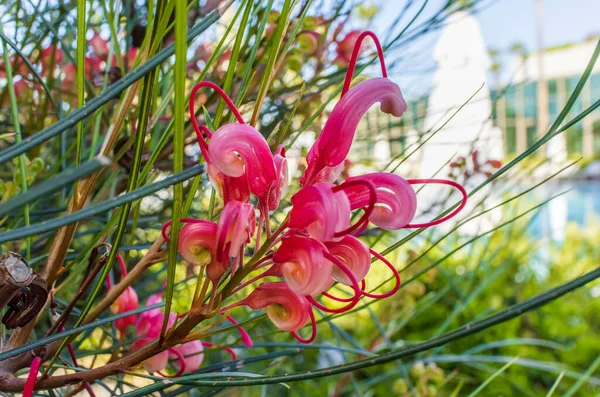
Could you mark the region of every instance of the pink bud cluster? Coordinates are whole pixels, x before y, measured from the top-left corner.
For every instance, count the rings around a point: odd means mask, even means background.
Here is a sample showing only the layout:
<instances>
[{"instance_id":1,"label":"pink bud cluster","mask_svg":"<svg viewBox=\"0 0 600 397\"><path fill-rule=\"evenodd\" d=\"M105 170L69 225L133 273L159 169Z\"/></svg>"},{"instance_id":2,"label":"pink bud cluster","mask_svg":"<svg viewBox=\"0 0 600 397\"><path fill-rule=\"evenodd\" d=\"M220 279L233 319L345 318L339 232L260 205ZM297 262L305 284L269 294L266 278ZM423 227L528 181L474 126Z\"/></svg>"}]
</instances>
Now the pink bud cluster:
<instances>
[{"instance_id":1,"label":"pink bud cluster","mask_svg":"<svg viewBox=\"0 0 600 397\"><path fill-rule=\"evenodd\" d=\"M393 230L410 227L426 227L440 223L457 214L465 205L467 196L462 186L452 181L423 179L407 180L395 174L378 172L338 181L360 120L373 104L379 103L383 112L399 117L406 111L407 105L398 86L387 77L381 46L373 32L363 32L352 38L351 53L345 49L350 63L341 97L307 156L307 169L300 180L302 188L291 197L292 208L285 221L272 234L269 213L278 207L288 188L288 171L284 147L279 145L273 153L261 132L246 123L232 101L221 88L210 82L201 82L193 88L190 101L190 115L203 156L207 163L209 178L225 204L217 222L186 218L179 237L178 248L182 258L203 268L215 287L229 270L232 277L242 270L244 278L257 269L266 269L261 274L241 283L233 292L258 284L250 293L240 300L221 309L227 311L239 306L265 310L276 327L293 333L298 340L309 344L317 336L313 307L332 313L344 312L356 306L361 297L384 298L393 295L400 288L400 276L392 264L357 238L371 223L382 229ZM417 210L416 194L411 184L438 183L456 187L463 196L462 204L449 214L432 222L420 224L410 224ZM225 124L213 132L197 123L194 104L197 93L203 87L211 88L224 99L237 119L237 123ZM349 88L362 41L367 35L372 37L378 49L383 77L370 79ZM394 275L395 286L384 295L366 292L366 278L375 259L383 261ZM256 242L255 255L262 253L262 257L253 259L244 267L244 250L253 238ZM350 297L337 297L328 292L335 283L347 286L353 291ZM306 340L296 332L310 321L312 325L312 335ZM343 303L342 307L330 308L319 301L321 296ZM359 209L364 211L360 218L351 225L352 212ZM167 223L163 229L164 238L169 242ZM267 277L276 277L278 281L263 281ZM266 240L260 239L264 227ZM253 195L256 199L256 207L250 200Z\"/></svg>"}]
</instances>

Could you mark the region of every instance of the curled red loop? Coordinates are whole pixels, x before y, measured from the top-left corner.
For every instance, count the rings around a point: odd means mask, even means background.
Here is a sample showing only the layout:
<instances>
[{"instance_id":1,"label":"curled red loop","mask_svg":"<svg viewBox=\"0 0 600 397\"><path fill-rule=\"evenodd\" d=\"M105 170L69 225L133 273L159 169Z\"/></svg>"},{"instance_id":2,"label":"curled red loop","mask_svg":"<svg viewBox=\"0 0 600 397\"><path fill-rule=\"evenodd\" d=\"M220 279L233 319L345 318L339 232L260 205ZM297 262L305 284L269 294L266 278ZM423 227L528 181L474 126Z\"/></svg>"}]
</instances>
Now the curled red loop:
<instances>
[{"instance_id":1,"label":"curled red loop","mask_svg":"<svg viewBox=\"0 0 600 397\"><path fill-rule=\"evenodd\" d=\"M159 371L157 371L158 374L165 378L176 378L182 376L185 371L185 361L184 357L181 352L180 353L177 349L171 348L167 350L169 351L168 352L173 354L177 357L178 361L179 359L180 367L178 371L175 375L166 375Z\"/></svg>"},{"instance_id":2,"label":"curled red loop","mask_svg":"<svg viewBox=\"0 0 600 397\"><path fill-rule=\"evenodd\" d=\"M253 342L250 336L245 329L241 326L240 327L239 325L238 330L240 333L242 341L245 345L249 347L253 347ZM226 315L226 318L234 325L238 325L238 322L230 315ZM220 313L223 314L225 313Z\"/></svg>"},{"instance_id":3,"label":"curled red loop","mask_svg":"<svg viewBox=\"0 0 600 397\"><path fill-rule=\"evenodd\" d=\"M161 230L161 234L164 240L168 243L172 242L167 234L167 229L171 226L172 222L172 220L168 220L163 226ZM192 218L181 218L180 221L182 223L202 223L205 221Z\"/></svg>"},{"instance_id":4,"label":"curled red loop","mask_svg":"<svg viewBox=\"0 0 600 397\"><path fill-rule=\"evenodd\" d=\"M24 388L23 393L23 397L32 397L37 377L37 374L41 365L41 357L35 357L32 361L27 379Z\"/></svg>"},{"instance_id":5,"label":"curled red loop","mask_svg":"<svg viewBox=\"0 0 600 397\"><path fill-rule=\"evenodd\" d=\"M382 76L387 79L387 72L384 59L383 51L381 47L380 43L376 35L371 31L364 31L358 37L354 46L353 51L351 58L349 62L343 87L341 95L343 97L349 89L351 83L355 68L357 62L362 42L366 36L370 36L373 40L376 46L377 51L382 71Z\"/></svg>"},{"instance_id":6,"label":"curled red loop","mask_svg":"<svg viewBox=\"0 0 600 397\"><path fill-rule=\"evenodd\" d=\"M324 251L323 253L326 259L330 261L340 268L348 277L352 283L352 287L355 292L354 296L351 300L349 304L341 308L336 309L332 309L325 306L316 301L312 296L306 296L307 300L314 306L326 312L331 313L342 313L347 311L353 308L358 302L362 294L362 292L359 287L358 282L356 278L349 268L337 258L329 253Z\"/></svg>"},{"instance_id":7,"label":"curled red loop","mask_svg":"<svg viewBox=\"0 0 600 397\"><path fill-rule=\"evenodd\" d=\"M306 344L312 343L315 339L317 333L316 322L313 310L311 308L309 313L311 320L311 329L312 327L311 333L312 331L311 336L309 339L305 339L300 336L297 332L298 331L293 331L292 334L296 340L297 340L301 343Z\"/></svg>"},{"instance_id":8,"label":"curled red loop","mask_svg":"<svg viewBox=\"0 0 600 397\"><path fill-rule=\"evenodd\" d=\"M358 229L361 233L368 226L369 218L373 211L375 207L377 199L376 187L371 181L365 180L352 180L354 181L345 182L340 185L336 186L332 189L335 193L340 190L344 190L345 188L357 185L362 185L366 186L369 191L369 202L367 206L364 213L361 217L355 224L344 230L334 234L335 237L338 237L355 232Z\"/></svg>"},{"instance_id":9,"label":"curled red loop","mask_svg":"<svg viewBox=\"0 0 600 397\"><path fill-rule=\"evenodd\" d=\"M237 356L235 352L231 348L227 347L222 347L222 349L226 351L231 355L232 359L233 360L237 360ZM202 342L202 345L205 347L213 347L214 345L213 343L207 342Z\"/></svg>"},{"instance_id":10,"label":"curled red loop","mask_svg":"<svg viewBox=\"0 0 600 397\"><path fill-rule=\"evenodd\" d=\"M190 94L189 111L190 118L193 126L203 155L207 161L209 160L207 150L208 147L205 138L201 135L204 134L209 140L212 136L211 131L205 126L199 126L195 114L195 98L199 90L204 87L209 87L219 94L229 107L240 124L245 124L245 123L239 111L229 96L217 85L208 81L202 81L194 86Z\"/></svg>"},{"instance_id":11,"label":"curled red loop","mask_svg":"<svg viewBox=\"0 0 600 397\"><path fill-rule=\"evenodd\" d=\"M377 299L381 299L389 297L395 294L399 290L401 283L400 275L396 268L387 259L377 252L370 248L369 249L370 253L386 264L393 274L396 282L394 288L390 291L386 293L382 294L375 294L369 293L365 291L366 284L365 280L363 280L362 287L362 291L363 289L362 295L368 297Z\"/></svg>"},{"instance_id":12,"label":"curled red loop","mask_svg":"<svg viewBox=\"0 0 600 397\"><path fill-rule=\"evenodd\" d=\"M458 183L454 181L442 179L408 179L408 184L438 184L451 186L459 190L462 195L461 204L457 208L447 215L443 217L433 221L424 223L414 224L408 224L403 227L405 228L423 228L433 226L444 222L450 219L459 213L465 206L467 202L468 196L466 191L463 186Z\"/></svg>"}]
</instances>

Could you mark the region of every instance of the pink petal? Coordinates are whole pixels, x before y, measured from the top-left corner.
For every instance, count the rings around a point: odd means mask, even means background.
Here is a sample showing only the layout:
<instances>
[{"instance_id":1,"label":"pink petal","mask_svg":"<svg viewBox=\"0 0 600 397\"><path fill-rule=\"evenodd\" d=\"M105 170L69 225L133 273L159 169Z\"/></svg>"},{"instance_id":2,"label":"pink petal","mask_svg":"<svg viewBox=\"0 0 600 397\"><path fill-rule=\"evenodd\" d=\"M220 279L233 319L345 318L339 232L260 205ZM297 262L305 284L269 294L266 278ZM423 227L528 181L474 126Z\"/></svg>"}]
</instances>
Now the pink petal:
<instances>
[{"instance_id":1,"label":"pink petal","mask_svg":"<svg viewBox=\"0 0 600 397\"><path fill-rule=\"evenodd\" d=\"M272 283L262 283L247 297L243 300L243 304L255 309L267 308L267 315L277 328L287 331L292 332L301 328L309 321L312 308L310 304L305 297L299 295L290 290L286 283L282 282L276 282Z\"/></svg>"},{"instance_id":2,"label":"pink petal","mask_svg":"<svg viewBox=\"0 0 600 397\"><path fill-rule=\"evenodd\" d=\"M314 183L314 179L325 167L336 167L343 163L349 151L358 125L361 119L371 106L377 102L381 103L381 111L400 117L408 107L397 84L386 78L373 78L356 85L345 94L335 106L322 131L307 155L308 167L300 182L305 185Z\"/></svg>"},{"instance_id":3,"label":"pink petal","mask_svg":"<svg viewBox=\"0 0 600 397\"><path fill-rule=\"evenodd\" d=\"M368 248L358 239L350 235L346 235L339 242L328 242L326 245L330 253L336 257L349 268L359 282L366 277L371 265L371 257ZM350 278L341 270L336 266L332 266L332 272L333 278L340 283L347 285L352 285Z\"/></svg>"},{"instance_id":4,"label":"pink petal","mask_svg":"<svg viewBox=\"0 0 600 397\"><path fill-rule=\"evenodd\" d=\"M291 198L292 206L289 224L290 228L305 230L310 236L322 242L329 241L334 239L335 232L348 228L350 220L350 204L345 193L341 191L337 192L332 192L333 185L323 182L311 186L307 186L303 188Z\"/></svg>"},{"instance_id":5,"label":"pink petal","mask_svg":"<svg viewBox=\"0 0 600 397\"><path fill-rule=\"evenodd\" d=\"M290 289L294 292L300 295L317 295L329 288L333 282L332 275L332 264L323 257L323 252L326 248L321 243L314 239L306 237L296 236L290 236L282 239L282 243L273 256L273 261L277 264L281 264L281 272Z\"/></svg>"},{"instance_id":6,"label":"pink petal","mask_svg":"<svg viewBox=\"0 0 600 397\"><path fill-rule=\"evenodd\" d=\"M267 199L270 191L277 179L273 156L265 139L257 130L246 124L233 123L222 126L214 133L209 145L209 157L216 168L224 174L231 177L239 177L246 175L251 192L261 199Z\"/></svg>"},{"instance_id":7,"label":"pink petal","mask_svg":"<svg viewBox=\"0 0 600 397\"><path fill-rule=\"evenodd\" d=\"M202 266L207 265L216 261L216 241L217 225L209 221L200 221L192 223L188 223L181 228L179 237L178 248L180 253L183 258L192 264Z\"/></svg>"},{"instance_id":8,"label":"pink petal","mask_svg":"<svg viewBox=\"0 0 600 397\"><path fill-rule=\"evenodd\" d=\"M200 367L202 363L204 358L202 342L197 340L178 345L173 348L181 353L184 358L185 365L185 369L184 373L195 371ZM180 368L180 364L178 360L174 360L173 365L178 373ZM176 354L170 354L170 358L177 358Z\"/></svg>"},{"instance_id":9,"label":"pink petal","mask_svg":"<svg viewBox=\"0 0 600 397\"><path fill-rule=\"evenodd\" d=\"M347 182L358 180L367 180L373 183L377 190L377 199L375 208L369 219L372 223L381 228L388 230L396 230L402 228L411 221L415 214L417 205L416 193L407 181L403 178L395 174L379 172L381 173L373 173L347 179ZM344 190L349 199L352 210L366 206L369 200L369 191L364 187L359 185L355 185Z\"/></svg>"},{"instance_id":10,"label":"pink petal","mask_svg":"<svg viewBox=\"0 0 600 397\"><path fill-rule=\"evenodd\" d=\"M221 214L217 230L217 259L220 261L225 261L232 257L238 257L240 254L240 249L248 243L254 234L256 225L256 214L253 206L247 203L243 203L238 201L230 201L225 206Z\"/></svg>"},{"instance_id":11,"label":"pink petal","mask_svg":"<svg viewBox=\"0 0 600 397\"><path fill-rule=\"evenodd\" d=\"M211 163L208 164L208 175L212 185L213 185L226 205L230 201L240 201L246 203L250 201L250 192L247 177L244 175L240 177L232 177L225 175L221 172Z\"/></svg>"}]
</instances>

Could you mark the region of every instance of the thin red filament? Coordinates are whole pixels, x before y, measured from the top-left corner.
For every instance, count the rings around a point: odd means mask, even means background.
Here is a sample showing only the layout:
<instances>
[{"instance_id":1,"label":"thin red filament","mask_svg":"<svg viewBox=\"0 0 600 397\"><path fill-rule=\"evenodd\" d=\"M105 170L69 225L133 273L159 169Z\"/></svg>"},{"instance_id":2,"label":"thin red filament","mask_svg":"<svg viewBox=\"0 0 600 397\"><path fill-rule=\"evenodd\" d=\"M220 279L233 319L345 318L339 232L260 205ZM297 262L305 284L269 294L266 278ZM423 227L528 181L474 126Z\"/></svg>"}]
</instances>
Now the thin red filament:
<instances>
[{"instance_id":1,"label":"thin red filament","mask_svg":"<svg viewBox=\"0 0 600 397\"><path fill-rule=\"evenodd\" d=\"M395 283L394 288L390 291L386 293L382 294L375 294L369 293L365 291L366 285L363 279L362 291L363 290L362 294L367 297L378 299L388 298L393 295L399 290L401 283L400 275L395 267L387 259L377 252L372 249L369 249L372 255L373 255L386 264L393 274L395 279Z\"/></svg>"},{"instance_id":2,"label":"thin red filament","mask_svg":"<svg viewBox=\"0 0 600 397\"><path fill-rule=\"evenodd\" d=\"M184 373L186 368L185 365L185 360L181 352L173 348L169 348L168 352L173 354L177 357L178 361L179 359L180 367L178 371L175 375L166 375L162 373L159 371L157 371L160 376L167 378L175 378L180 377Z\"/></svg>"},{"instance_id":3,"label":"thin red filament","mask_svg":"<svg viewBox=\"0 0 600 397\"><path fill-rule=\"evenodd\" d=\"M376 189L375 185L371 181L365 180L353 180L355 181L346 182L331 189L335 192L356 185L362 185L366 186L369 191L369 202L367 206L364 213L361 217L355 224L344 230L334 234L335 237L345 236L343 235L349 234L359 229L364 230L368 224L369 218L375 207L377 198Z\"/></svg>"},{"instance_id":4,"label":"thin red filament","mask_svg":"<svg viewBox=\"0 0 600 397\"><path fill-rule=\"evenodd\" d=\"M296 340L297 340L301 343L305 344L309 344L313 342L315 340L317 333L316 322L313 310L312 311L312 307L309 312L309 313L311 320L311 336L309 339L305 339L300 336L297 332L298 331L293 331L292 334Z\"/></svg>"},{"instance_id":5,"label":"thin red filament","mask_svg":"<svg viewBox=\"0 0 600 397\"><path fill-rule=\"evenodd\" d=\"M325 306L316 301L312 296L306 296L307 300L314 306L326 312L331 313L342 313L347 311L353 308L358 303L362 293L361 289L359 287L358 282L355 276L349 268L335 256L329 253L324 251L323 253L326 259L327 259L340 268L348 277L351 281L352 285L351 286L355 293L354 297L352 299L349 304L341 308L336 309L332 309Z\"/></svg>"},{"instance_id":6,"label":"thin red filament","mask_svg":"<svg viewBox=\"0 0 600 397\"><path fill-rule=\"evenodd\" d=\"M345 79L344 84L341 95L343 97L349 89L352 79L362 43L365 37L370 36L373 40L376 46L377 51L380 62L383 77L387 79L387 72L384 59L383 51L379 41L376 35L371 31L363 31L359 36L354 46L353 51L347 70Z\"/></svg>"},{"instance_id":7,"label":"thin red filament","mask_svg":"<svg viewBox=\"0 0 600 397\"><path fill-rule=\"evenodd\" d=\"M439 219L424 223L414 224L408 224L403 227L405 228L424 228L440 224L450 219L459 213L465 206L467 202L468 196L466 191L463 186L456 182L450 180L438 179L410 179L406 181L410 184L438 184L451 186L459 190L462 196L461 204L457 208L447 215Z\"/></svg>"}]
</instances>

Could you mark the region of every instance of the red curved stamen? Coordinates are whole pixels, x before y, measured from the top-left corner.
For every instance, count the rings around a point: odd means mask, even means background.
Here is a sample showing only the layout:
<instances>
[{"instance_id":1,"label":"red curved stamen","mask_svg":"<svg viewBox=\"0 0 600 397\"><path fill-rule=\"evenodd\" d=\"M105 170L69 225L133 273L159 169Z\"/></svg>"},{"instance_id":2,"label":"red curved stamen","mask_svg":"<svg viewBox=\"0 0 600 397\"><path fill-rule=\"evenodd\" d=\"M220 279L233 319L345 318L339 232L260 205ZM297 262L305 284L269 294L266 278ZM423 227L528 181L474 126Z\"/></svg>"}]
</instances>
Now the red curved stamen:
<instances>
[{"instance_id":1,"label":"red curved stamen","mask_svg":"<svg viewBox=\"0 0 600 397\"><path fill-rule=\"evenodd\" d=\"M376 46L378 54L380 61L382 72L383 77L387 78L387 72L384 59L383 51L381 47L380 43L376 35L371 31L363 31L359 36L354 46L352 55L347 70L343 88L341 95L343 97L350 87L356 64L358 60L359 53L362 42L366 36L370 36L373 40Z\"/></svg>"},{"instance_id":2,"label":"red curved stamen","mask_svg":"<svg viewBox=\"0 0 600 397\"><path fill-rule=\"evenodd\" d=\"M400 275L397 270L387 259L377 252L370 248L369 249L372 255L373 255L386 264L391 271L393 272L396 283L393 289L387 293L381 294L375 294L369 293L365 291L366 283L363 279L362 290L363 290L362 294L367 297L378 299L381 299L389 297L395 294L399 290L401 283Z\"/></svg>"},{"instance_id":3,"label":"red curved stamen","mask_svg":"<svg viewBox=\"0 0 600 397\"><path fill-rule=\"evenodd\" d=\"M122 273L122 277L123 277L127 276L128 272L127 271L126 265L122 256L118 253L116 254L116 258L120 266L121 271Z\"/></svg>"},{"instance_id":4,"label":"red curved stamen","mask_svg":"<svg viewBox=\"0 0 600 397\"><path fill-rule=\"evenodd\" d=\"M408 224L403 227L406 228L423 228L433 226L444 222L450 219L456 215L465 207L468 197L467 193L463 186L456 182L450 180L438 179L411 179L407 180L409 184L430 184L428 183L446 185L454 187L459 190L463 197L459 206L449 214L439 219L424 223L414 224Z\"/></svg>"},{"instance_id":5,"label":"red curved stamen","mask_svg":"<svg viewBox=\"0 0 600 397\"><path fill-rule=\"evenodd\" d=\"M353 180L355 181L346 182L334 187L332 190L336 192L355 185L365 185L369 191L369 202L367 206L364 213L361 217L355 224L344 230L334 234L335 237L339 237L344 235L349 234L359 229L363 232L367 225L368 227L369 218L375 207L376 202L377 198L375 185L371 181L365 180Z\"/></svg>"},{"instance_id":6,"label":"red curved stamen","mask_svg":"<svg viewBox=\"0 0 600 397\"><path fill-rule=\"evenodd\" d=\"M353 298L355 297L345 298L340 298L328 293L326 291L321 294L335 301L342 302L349 302L355 299Z\"/></svg>"},{"instance_id":7,"label":"red curved stamen","mask_svg":"<svg viewBox=\"0 0 600 397\"><path fill-rule=\"evenodd\" d=\"M161 230L161 234L164 240L168 243L172 242L167 234L167 229L171 226L172 222L172 220L168 220L163 226ZM205 221L197 219L193 218L181 218L180 221L182 223L202 223Z\"/></svg>"},{"instance_id":8,"label":"red curved stamen","mask_svg":"<svg viewBox=\"0 0 600 397\"><path fill-rule=\"evenodd\" d=\"M314 314L312 309L310 309L311 325L312 331L311 336L309 339L305 339L300 336L296 331L293 331L292 334L296 340L297 340L301 343L307 344L311 343L315 340L317 332L316 322Z\"/></svg>"},{"instance_id":9,"label":"red curved stamen","mask_svg":"<svg viewBox=\"0 0 600 397\"><path fill-rule=\"evenodd\" d=\"M227 347L222 347L222 349L226 351L231 355L232 359L233 360L237 360L237 356L236 354L231 348ZM213 343L207 342L202 342L202 345L205 347L213 347L214 345Z\"/></svg>"},{"instance_id":10,"label":"red curved stamen","mask_svg":"<svg viewBox=\"0 0 600 397\"><path fill-rule=\"evenodd\" d=\"M242 326L239 326L238 329L241 335L242 341L245 345L249 347L253 347L253 342L250 336ZM226 315L226 318L234 325L238 325L238 322L230 315Z\"/></svg>"},{"instance_id":11,"label":"red curved stamen","mask_svg":"<svg viewBox=\"0 0 600 397\"><path fill-rule=\"evenodd\" d=\"M205 136L210 139L212 137L212 133L208 127L201 125L198 130L194 129L201 152L203 156L207 163L211 162L208 155L208 146Z\"/></svg>"},{"instance_id":12,"label":"red curved stamen","mask_svg":"<svg viewBox=\"0 0 600 397\"><path fill-rule=\"evenodd\" d=\"M178 359L180 363L180 367L178 371L175 375L166 375L159 371L157 371L158 374L165 378L175 378L179 377L184 374L185 368L185 360L182 354L177 350L173 348L169 348L167 352L172 353L177 356L177 360Z\"/></svg>"},{"instance_id":13,"label":"red curved stamen","mask_svg":"<svg viewBox=\"0 0 600 397\"><path fill-rule=\"evenodd\" d=\"M71 344L69 343L68 342L67 347L69 355L70 356L74 366L78 367L78 362L76 357L75 352ZM95 397L93 390L88 382L83 383L84 387L91 397ZM65 330L64 325L60 327L61 332L65 332Z\"/></svg>"},{"instance_id":14,"label":"red curved stamen","mask_svg":"<svg viewBox=\"0 0 600 397\"><path fill-rule=\"evenodd\" d=\"M349 268L336 257L329 253L324 251L323 253L326 259L330 261L340 268L348 277L352 283L352 288L355 292L354 296L349 304L341 308L337 309L332 309L325 306L316 301L312 296L306 296L307 300L314 306L326 312L331 313L342 313L351 309L357 304L362 294L362 292L359 287L358 282L356 278Z\"/></svg>"},{"instance_id":15,"label":"red curved stamen","mask_svg":"<svg viewBox=\"0 0 600 397\"><path fill-rule=\"evenodd\" d=\"M35 357L32 361L30 369L24 388L23 393L23 397L32 397L37 377L38 372L41 364L41 357Z\"/></svg>"},{"instance_id":16,"label":"red curved stamen","mask_svg":"<svg viewBox=\"0 0 600 397\"><path fill-rule=\"evenodd\" d=\"M237 119L240 124L245 124L244 120L233 102L227 94L217 85L211 82L203 81L194 86L190 95L189 108L189 113L191 121L197 136L199 145L200 145L203 155L208 163L208 157L206 151L207 146L206 141L202 136L204 133L208 138L212 138L212 134L208 128L204 126L199 126L195 114L195 98L199 90L204 87L209 87L218 93L227 104Z\"/></svg>"}]
</instances>

